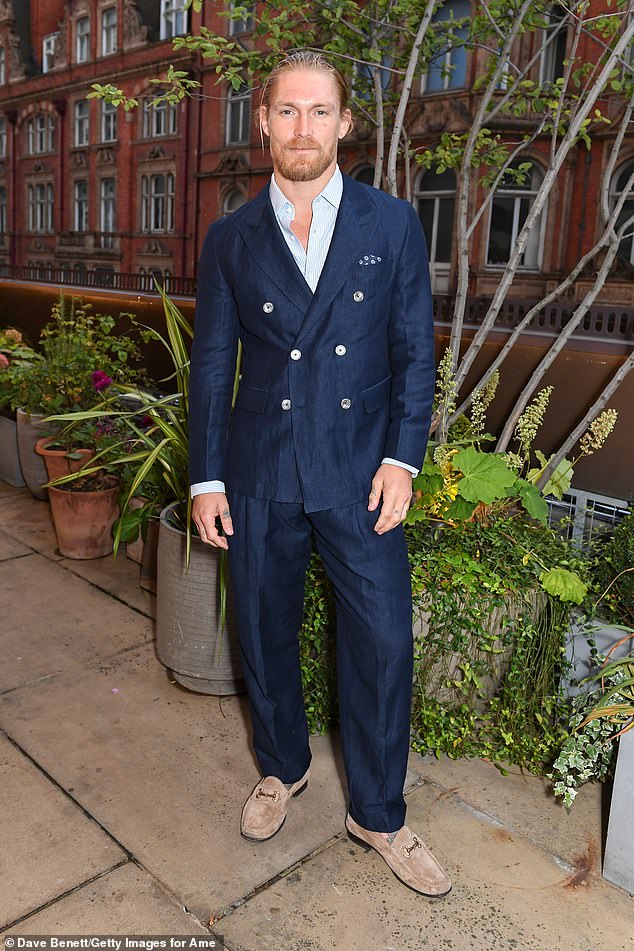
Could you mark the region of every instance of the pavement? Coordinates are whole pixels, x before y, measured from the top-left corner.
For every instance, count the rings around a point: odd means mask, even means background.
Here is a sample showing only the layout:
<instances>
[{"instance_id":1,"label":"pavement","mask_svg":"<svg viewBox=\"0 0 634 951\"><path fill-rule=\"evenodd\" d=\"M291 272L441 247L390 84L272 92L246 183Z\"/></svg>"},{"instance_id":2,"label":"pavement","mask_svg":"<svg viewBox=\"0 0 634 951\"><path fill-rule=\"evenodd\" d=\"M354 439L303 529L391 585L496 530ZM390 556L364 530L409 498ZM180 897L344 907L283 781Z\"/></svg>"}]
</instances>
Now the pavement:
<instances>
[{"instance_id":1,"label":"pavement","mask_svg":"<svg viewBox=\"0 0 634 951\"><path fill-rule=\"evenodd\" d=\"M399 883L376 854L351 841L344 830L345 784L336 737L314 737L311 783L292 804L284 828L268 843L250 843L239 836L240 809L259 776L250 746L245 697L216 698L192 693L176 685L157 659L153 647L153 596L139 587L139 565L122 556L83 562L63 558L57 551L47 503L34 500L27 491L0 483L0 771L0 935L137 935L189 936L193 946L243 951L599 951L634 950L634 897L601 879L607 789L586 785L569 813L551 797L547 781L512 769L506 777L487 761L454 761L411 754L407 788L408 824L424 838L454 879L453 893L438 901L423 898Z\"/></svg>"}]
</instances>

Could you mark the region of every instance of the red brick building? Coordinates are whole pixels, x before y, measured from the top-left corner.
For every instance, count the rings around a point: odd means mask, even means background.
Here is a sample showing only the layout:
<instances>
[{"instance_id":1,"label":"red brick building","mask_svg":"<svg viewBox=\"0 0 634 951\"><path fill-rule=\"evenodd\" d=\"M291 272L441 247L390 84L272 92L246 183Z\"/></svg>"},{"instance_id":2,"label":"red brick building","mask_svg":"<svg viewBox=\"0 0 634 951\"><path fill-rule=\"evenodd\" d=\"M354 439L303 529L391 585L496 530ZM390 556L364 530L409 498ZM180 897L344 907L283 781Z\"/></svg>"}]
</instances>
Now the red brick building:
<instances>
[{"instance_id":1,"label":"red brick building","mask_svg":"<svg viewBox=\"0 0 634 951\"><path fill-rule=\"evenodd\" d=\"M231 21L221 14L229 5L207 1L200 14L184 12L182 0L0 0L0 265L32 265L42 274L50 267L96 271L105 279L110 272L194 276L198 252L208 223L255 195L271 173L268 153L262 151L250 92L236 92L217 82L213 64L172 50L171 37L205 25L250 44L252 21ZM512 296L535 300L558 281L598 236L600 179L615 137L609 126L595 138L591 153L579 145L565 165L513 286ZM484 68L484 54L456 46L415 82L408 129L414 148L435 143L443 131L464 131L474 110L473 82ZM476 297L490 297L546 164L542 146L536 143L530 155L536 165L524 188L500 189L476 232L469 292ZM424 173L412 162L412 195L428 235L435 292L451 294L455 278L454 245L455 175ZM148 104L156 89L149 80L161 75L169 64L186 69L203 84L198 94L176 106ZM367 180L373 158L373 138L362 120L341 148L340 159L344 171ZM634 305L634 252L631 238L623 242L618 263L602 294L601 300ZM536 59L535 74L544 83L559 76L571 39L565 31ZM140 109L127 112L86 97L92 82L111 82L141 102ZM612 201L634 167L634 133L609 187ZM436 16L468 16L468 0L450 0ZM540 37L532 33L522 54L530 58ZM582 294L588 281L580 280L575 293Z\"/></svg>"}]
</instances>

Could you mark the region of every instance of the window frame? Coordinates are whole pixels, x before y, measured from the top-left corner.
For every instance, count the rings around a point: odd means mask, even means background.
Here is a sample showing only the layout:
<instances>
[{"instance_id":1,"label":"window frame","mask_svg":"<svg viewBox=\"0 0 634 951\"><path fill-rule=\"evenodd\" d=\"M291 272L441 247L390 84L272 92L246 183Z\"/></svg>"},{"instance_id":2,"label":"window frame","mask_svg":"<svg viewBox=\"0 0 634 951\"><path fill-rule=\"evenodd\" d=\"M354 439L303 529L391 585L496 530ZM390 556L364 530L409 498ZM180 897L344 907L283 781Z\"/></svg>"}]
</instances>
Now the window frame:
<instances>
[{"instance_id":1,"label":"window frame","mask_svg":"<svg viewBox=\"0 0 634 951\"><path fill-rule=\"evenodd\" d=\"M609 196L610 208L613 209L618 199L622 193L622 188L617 189L617 184L622 177L623 179L623 186L634 171L634 157L631 157L624 162L614 171L610 185ZM621 241L617 252L617 256L621 261L625 261L634 267L634 237L632 233L634 230L634 225L631 226L629 234L625 235ZM617 227L628 218L630 214L634 214L634 192L631 197L627 199L623 206ZM631 242L628 256L621 253L621 244Z\"/></svg>"},{"instance_id":2,"label":"window frame","mask_svg":"<svg viewBox=\"0 0 634 951\"><path fill-rule=\"evenodd\" d=\"M54 230L54 188L52 182L36 182L27 184L27 232L35 234L51 234Z\"/></svg>"},{"instance_id":3,"label":"window frame","mask_svg":"<svg viewBox=\"0 0 634 951\"><path fill-rule=\"evenodd\" d=\"M90 14L79 16L75 22L75 63L84 63L90 60L91 23ZM87 24L87 28L86 32L81 32L80 27L83 23ZM81 49L85 44L85 51Z\"/></svg>"},{"instance_id":4,"label":"window frame","mask_svg":"<svg viewBox=\"0 0 634 951\"><path fill-rule=\"evenodd\" d=\"M230 86L226 100L225 125L225 146L232 146L249 145L251 138L251 107L252 93L250 87L244 82L239 91ZM237 126L238 124L241 138L235 138L231 136L231 131L234 124L233 118L236 108L238 112ZM241 92L244 88L247 92Z\"/></svg>"},{"instance_id":5,"label":"window frame","mask_svg":"<svg viewBox=\"0 0 634 951\"><path fill-rule=\"evenodd\" d=\"M6 158L7 154L7 121L5 116L0 116L0 158L2 159Z\"/></svg>"},{"instance_id":6,"label":"window frame","mask_svg":"<svg viewBox=\"0 0 634 951\"><path fill-rule=\"evenodd\" d=\"M116 178L110 176L99 179L99 224L101 234L106 236L105 240L102 240L102 247L107 247L112 246L112 241L111 237L116 231L116 219L117 211ZM107 188L112 185L112 194L106 194ZM106 224L112 224L110 228L105 227Z\"/></svg>"},{"instance_id":7,"label":"window frame","mask_svg":"<svg viewBox=\"0 0 634 951\"><path fill-rule=\"evenodd\" d=\"M229 36L232 37L241 35L245 33L252 32L254 28L255 6L254 2L251 3L235 2L235 0L231 0L229 7L231 12L238 6L251 9L245 20L229 17Z\"/></svg>"},{"instance_id":8,"label":"window frame","mask_svg":"<svg viewBox=\"0 0 634 951\"><path fill-rule=\"evenodd\" d=\"M0 85L5 85L7 80L6 73L6 51L4 43L0 43Z\"/></svg>"},{"instance_id":9,"label":"window frame","mask_svg":"<svg viewBox=\"0 0 634 951\"><path fill-rule=\"evenodd\" d=\"M451 266L453 256L451 252L447 260L437 259L438 237L439 226L445 220L441 215L440 201L450 199L453 204L448 246L453 247L455 211L455 205L457 194L457 179L454 171L453 173L453 189L439 187L426 189L421 188L421 182L427 179L431 181L437 177L434 172L422 169L416 180L414 191L414 195L416 211L422 226L423 222L420 206L422 202L433 202L431 242L427 238L429 262L431 266L440 265ZM453 171L448 169L447 172Z\"/></svg>"},{"instance_id":10,"label":"window frame","mask_svg":"<svg viewBox=\"0 0 634 951\"><path fill-rule=\"evenodd\" d=\"M107 56L116 53L118 48L117 40L118 22L117 10L116 6L109 6L101 9L101 56ZM106 18L112 15L112 21L106 24Z\"/></svg>"},{"instance_id":11,"label":"window frame","mask_svg":"<svg viewBox=\"0 0 634 951\"><path fill-rule=\"evenodd\" d=\"M511 233L508 246L512 248L523 226L520 222L522 199L531 198L528 208L530 210L544 176L543 167L531 156L532 168L528 174L532 177L536 174L540 176L536 186L532 180L529 187L499 184L491 200L491 205L488 216L485 264L488 269L502 270L508 265L508 258L504 261L490 261L491 233L496 199L503 199L514 198ZM548 208L547 201L540 212L536 241L537 254L535 263L528 264L523 262L519 263L517 267L519 271L537 273L543 270L544 233ZM527 244L524 255L529 249Z\"/></svg>"},{"instance_id":12,"label":"window frame","mask_svg":"<svg viewBox=\"0 0 634 951\"><path fill-rule=\"evenodd\" d=\"M88 101L84 99L75 100L74 107L73 138L73 143L74 147L87 147L90 143L90 110ZM85 115L79 115L79 110L85 107ZM81 131L84 135L79 135Z\"/></svg>"},{"instance_id":13,"label":"window frame","mask_svg":"<svg viewBox=\"0 0 634 951\"><path fill-rule=\"evenodd\" d=\"M45 74L54 68L55 62L54 64L56 45L60 34L59 31L43 36L42 39L42 73Z\"/></svg>"},{"instance_id":14,"label":"window frame","mask_svg":"<svg viewBox=\"0 0 634 951\"><path fill-rule=\"evenodd\" d=\"M184 35L187 31L187 12L184 5L184 0L161 0L160 9L160 40L162 41L170 39L176 36Z\"/></svg>"},{"instance_id":15,"label":"window frame","mask_svg":"<svg viewBox=\"0 0 634 951\"><path fill-rule=\"evenodd\" d=\"M428 63L425 71L421 74L420 85L420 95L426 95L442 94L449 91L467 88L468 51L466 45L452 45L449 41L441 62ZM441 34L445 28L458 20L464 20L469 14L469 10L460 16L454 16L453 2L460 4L463 0L452 0L439 9L432 19L431 28ZM464 50L464 75L457 70L452 60L455 50ZM435 89L429 88L432 65L435 73L438 69L442 83L441 88ZM458 75L462 76L460 82L452 82L452 79ZM468 34L468 29L463 27L467 34L465 40ZM441 14L448 13L446 18ZM465 0L467 8L470 4Z\"/></svg>"},{"instance_id":16,"label":"window frame","mask_svg":"<svg viewBox=\"0 0 634 951\"><path fill-rule=\"evenodd\" d=\"M73 231L80 233L85 233L89 230L88 226L89 204L89 186L88 179L77 179L73 181ZM79 194L80 186L84 186L84 194Z\"/></svg>"},{"instance_id":17,"label":"window frame","mask_svg":"<svg viewBox=\"0 0 634 951\"><path fill-rule=\"evenodd\" d=\"M165 101L154 104L152 97L146 97L142 102L142 112L141 137L145 139L164 138L178 134L177 107L175 103ZM164 126L164 132L158 128L161 122Z\"/></svg>"},{"instance_id":18,"label":"window frame","mask_svg":"<svg viewBox=\"0 0 634 951\"><path fill-rule=\"evenodd\" d=\"M118 112L117 107L113 103L109 103L103 100L101 104L101 143L105 144L117 142L118 129L117 126L117 118Z\"/></svg>"},{"instance_id":19,"label":"window frame","mask_svg":"<svg viewBox=\"0 0 634 951\"><path fill-rule=\"evenodd\" d=\"M166 234L174 231L175 217L175 177L173 172L159 172L151 174L144 174L141 178L141 232L149 234Z\"/></svg>"}]
</instances>

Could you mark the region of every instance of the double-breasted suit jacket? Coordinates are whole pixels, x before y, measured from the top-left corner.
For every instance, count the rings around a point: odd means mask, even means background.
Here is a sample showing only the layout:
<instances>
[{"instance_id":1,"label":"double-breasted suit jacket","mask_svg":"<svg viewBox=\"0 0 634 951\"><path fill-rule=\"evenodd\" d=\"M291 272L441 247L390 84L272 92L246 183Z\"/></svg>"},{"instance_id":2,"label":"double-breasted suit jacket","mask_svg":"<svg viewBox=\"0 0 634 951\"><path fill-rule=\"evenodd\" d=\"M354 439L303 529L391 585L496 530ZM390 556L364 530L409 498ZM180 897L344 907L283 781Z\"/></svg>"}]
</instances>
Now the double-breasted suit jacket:
<instances>
[{"instance_id":1,"label":"double-breasted suit jacket","mask_svg":"<svg viewBox=\"0 0 634 951\"><path fill-rule=\"evenodd\" d=\"M374 473L385 456L419 469L422 463L429 429L434 380L432 311L427 252L420 223L411 205L344 176L343 194L329 251L315 294L306 284L280 231L266 188L252 201L210 227L200 256L195 338L192 351L190 402L190 479L193 484L218 479L241 495L283 502L302 502L307 513L366 500ZM244 345L240 385L233 413L231 407L238 337Z\"/></svg>"}]
</instances>

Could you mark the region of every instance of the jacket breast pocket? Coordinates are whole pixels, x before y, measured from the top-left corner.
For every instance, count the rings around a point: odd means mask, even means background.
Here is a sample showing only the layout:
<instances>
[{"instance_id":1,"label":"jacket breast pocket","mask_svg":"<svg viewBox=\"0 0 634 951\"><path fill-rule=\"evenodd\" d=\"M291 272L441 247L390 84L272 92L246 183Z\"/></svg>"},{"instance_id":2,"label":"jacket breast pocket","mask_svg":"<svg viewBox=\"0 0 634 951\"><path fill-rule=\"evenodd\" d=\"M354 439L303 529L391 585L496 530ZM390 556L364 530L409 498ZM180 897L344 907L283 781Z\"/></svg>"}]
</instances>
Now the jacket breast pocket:
<instances>
[{"instance_id":1,"label":"jacket breast pocket","mask_svg":"<svg viewBox=\"0 0 634 951\"><path fill-rule=\"evenodd\" d=\"M235 408L255 413L261 413L264 411L266 402L268 397L268 390L240 385L236 399Z\"/></svg>"},{"instance_id":2,"label":"jacket breast pocket","mask_svg":"<svg viewBox=\"0 0 634 951\"><path fill-rule=\"evenodd\" d=\"M381 381L363 390L361 394L364 406L367 413L371 413L388 404L389 403L391 383L392 376L390 375Z\"/></svg>"}]
</instances>

